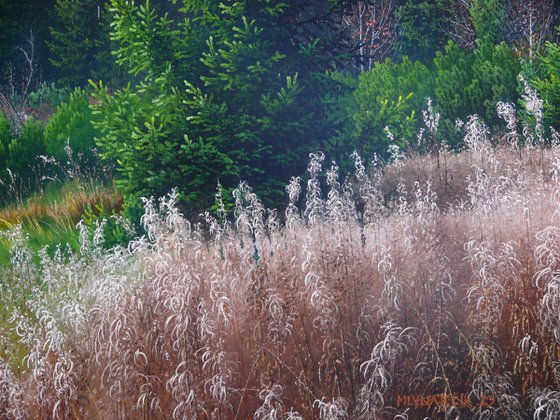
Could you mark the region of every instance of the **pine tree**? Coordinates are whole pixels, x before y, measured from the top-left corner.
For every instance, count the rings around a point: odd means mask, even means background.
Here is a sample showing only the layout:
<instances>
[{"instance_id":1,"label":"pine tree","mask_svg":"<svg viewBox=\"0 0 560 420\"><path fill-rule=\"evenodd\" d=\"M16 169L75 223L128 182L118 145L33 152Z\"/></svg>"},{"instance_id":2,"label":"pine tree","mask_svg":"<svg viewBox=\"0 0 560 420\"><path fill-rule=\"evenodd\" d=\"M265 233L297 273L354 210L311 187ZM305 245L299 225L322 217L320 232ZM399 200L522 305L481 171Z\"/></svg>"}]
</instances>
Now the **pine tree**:
<instances>
[{"instance_id":1,"label":"pine tree","mask_svg":"<svg viewBox=\"0 0 560 420\"><path fill-rule=\"evenodd\" d=\"M49 21L48 11L52 8L55 0L0 0L0 90L10 90L11 85L21 83L21 75L27 64L24 56L19 48L28 49L28 44L32 37L36 70L34 82L38 82L42 79L49 79L53 76L48 58L46 43L49 33L48 29Z\"/></svg>"},{"instance_id":2,"label":"pine tree","mask_svg":"<svg viewBox=\"0 0 560 420\"><path fill-rule=\"evenodd\" d=\"M533 83L537 89L539 94L544 101L544 126L547 128L552 127L558 131L560 127L560 45L557 43L547 42L544 54L540 58L542 76L536 78Z\"/></svg>"},{"instance_id":3,"label":"pine tree","mask_svg":"<svg viewBox=\"0 0 560 420\"><path fill-rule=\"evenodd\" d=\"M436 103L441 105L444 118L465 118L469 115L478 114L488 123L492 125L501 123L495 111L495 106L498 101L515 102L517 98L517 76L521 70L521 66L512 48L503 43L495 45L488 41L478 40L476 48L472 51L464 51L452 42L446 47L444 52L438 52L434 60L435 72L435 83Z\"/></svg>"},{"instance_id":4,"label":"pine tree","mask_svg":"<svg viewBox=\"0 0 560 420\"><path fill-rule=\"evenodd\" d=\"M396 24L397 38L395 48L401 56L407 56L413 60L420 60L426 62L432 59L437 51L443 48L449 39L449 33L447 29L448 23L450 19L451 3L449 0L425 0L421 1L406 1L396 9L397 26Z\"/></svg>"},{"instance_id":5,"label":"pine tree","mask_svg":"<svg viewBox=\"0 0 560 420\"><path fill-rule=\"evenodd\" d=\"M58 78L59 83L81 86L87 83L88 79L101 80L110 80L114 77L113 60L110 53L109 23L110 19L106 0L56 0L54 7L54 23L50 28L51 39L48 44L50 52L50 62L59 69Z\"/></svg>"},{"instance_id":6,"label":"pine tree","mask_svg":"<svg viewBox=\"0 0 560 420\"><path fill-rule=\"evenodd\" d=\"M469 14L470 14L475 34L478 39L494 43L498 43L505 40L505 25L507 14L507 10L508 0L472 0L469 7Z\"/></svg>"},{"instance_id":7,"label":"pine tree","mask_svg":"<svg viewBox=\"0 0 560 420\"><path fill-rule=\"evenodd\" d=\"M308 152L319 147L319 143L327 138L328 127L321 126L324 111L321 100L328 80L324 71L345 56L344 41L335 21L342 15L347 2L313 1L275 1L263 0L211 2L191 0L177 4L166 13L147 2L139 7L121 0L111 0L114 19L112 36L117 44L114 54L117 60L139 82L110 95L99 85L97 112L104 116L99 126L103 133L99 141L107 157L118 156L118 167L122 175L121 186L127 191L139 194L163 194L176 185L182 189L187 202L206 206L219 180L226 188L232 188L241 180L247 180L269 204L283 194L283 185L292 174L304 171Z\"/></svg>"}]
</instances>

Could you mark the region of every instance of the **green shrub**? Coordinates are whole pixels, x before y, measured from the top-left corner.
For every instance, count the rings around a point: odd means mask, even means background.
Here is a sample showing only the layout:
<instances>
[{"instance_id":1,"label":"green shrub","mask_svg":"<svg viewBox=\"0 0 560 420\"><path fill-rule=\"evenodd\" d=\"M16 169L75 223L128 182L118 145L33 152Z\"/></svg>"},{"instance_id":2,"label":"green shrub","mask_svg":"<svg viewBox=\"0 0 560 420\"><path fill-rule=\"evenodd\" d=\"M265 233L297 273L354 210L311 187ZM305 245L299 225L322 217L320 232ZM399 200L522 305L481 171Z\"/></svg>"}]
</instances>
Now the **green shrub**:
<instances>
[{"instance_id":1,"label":"green shrub","mask_svg":"<svg viewBox=\"0 0 560 420\"><path fill-rule=\"evenodd\" d=\"M88 79L102 79L108 81L114 80L115 76L113 58L110 53L110 15L108 8L111 2L107 0L51 0L54 6L51 11L52 22L49 28L50 36L47 44L49 51L49 62L58 69L57 78L63 83L73 86L82 86L87 84Z\"/></svg>"},{"instance_id":2,"label":"green shrub","mask_svg":"<svg viewBox=\"0 0 560 420\"><path fill-rule=\"evenodd\" d=\"M43 82L36 91L30 93L27 98L29 106L34 110L39 110L43 104L47 104L50 108L55 109L61 104L69 99L71 91L69 87L57 87L54 83L48 84Z\"/></svg>"},{"instance_id":3,"label":"green shrub","mask_svg":"<svg viewBox=\"0 0 560 420\"><path fill-rule=\"evenodd\" d=\"M513 48L504 43L494 45L487 43L480 43L474 51L473 74L474 80L472 84L473 88L470 92L477 98L476 102L473 101L473 108L482 105L480 112L488 122L494 126L501 122L496 113L496 105L499 101L510 102L515 102L518 96L518 76L521 71L521 64Z\"/></svg>"},{"instance_id":4,"label":"green shrub","mask_svg":"<svg viewBox=\"0 0 560 420\"><path fill-rule=\"evenodd\" d=\"M45 153L44 140L44 128L42 123L30 117L23 125L22 132L16 136L11 136L4 145L6 156L5 167L10 169L12 173L16 174L21 178L29 178L37 174L32 174L31 169L36 166L38 157Z\"/></svg>"},{"instance_id":5,"label":"green shrub","mask_svg":"<svg viewBox=\"0 0 560 420\"><path fill-rule=\"evenodd\" d=\"M0 172L4 170L6 166L7 154L7 146L10 141L12 136L9 122L3 112L0 112Z\"/></svg>"},{"instance_id":6,"label":"green shrub","mask_svg":"<svg viewBox=\"0 0 560 420\"><path fill-rule=\"evenodd\" d=\"M95 145L95 137L99 135L99 131L94 127L93 122L95 118L90 108L89 101L89 96L86 91L78 88L72 92L68 101L60 105L57 110L50 118L45 128L45 144L47 154L52 156L61 161L67 159L66 145L70 147L75 158L85 166L92 163L95 159L96 155L94 151Z\"/></svg>"},{"instance_id":7,"label":"green shrub","mask_svg":"<svg viewBox=\"0 0 560 420\"><path fill-rule=\"evenodd\" d=\"M540 58L542 75L536 77L532 83L537 89L540 97L544 102L544 114L543 125L547 128L550 126L560 131L560 44L556 43L548 43L544 53Z\"/></svg>"},{"instance_id":8,"label":"green shrub","mask_svg":"<svg viewBox=\"0 0 560 420\"><path fill-rule=\"evenodd\" d=\"M405 55L414 60L420 60L424 62L430 61L434 56L436 51L444 47L449 38L449 33L446 26L446 22L450 17L450 13L451 5L449 0L424 0L422 1L406 1L401 5L396 8L395 15L397 21L396 26L396 30L398 34L394 47L401 55Z\"/></svg>"},{"instance_id":9,"label":"green shrub","mask_svg":"<svg viewBox=\"0 0 560 420\"><path fill-rule=\"evenodd\" d=\"M488 123L493 126L501 124L495 110L497 101L516 102L517 96L517 77L521 70L521 65L512 48L503 43L496 45L486 42L479 42L472 52L463 50L453 43L449 43L443 52L438 52L434 60L435 96L436 103L442 109L443 117L452 121L458 118L463 118L473 114L478 114Z\"/></svg>"},{"instance_id":10,"label":"green shrub","mask_svg":"<svg viewBox=\"0 0 560 420\"><path fill-rule=\"evenodd\" d=\"M14 133L4 114L0 113L0 205L5 204L11 200L20 199L33 191L41 181L41 172L42 166L39 160L39 155L44 154L44 129L42 123L31 118L24 122L20 133Z\"/></svg>"},{"instance_id":11,"label":"green shrub","mask_svg":"<svg viewBox=\"0 0 560 420\"><path fill-rule=\"evenodd\" d=\"M472 24L477 39L487 41L491 43L498 43L504 40L505 36L506 22L509 1L505 0L471 0L468 6Z\"/></svg>"},{"instance_id":12,"label":"green shrub","mask_svg":"<svg viewBox=\"0 0 560 420\"><path fill-rule=\"evenodd\" d=\"M120 245L126 247L129 242L140 233L145 233L141 228L140 219L143 209L137 199L127 198L121 211L110 210L106 208L103 200L93 206L88 205L82 218L83 223L87 227L90 239L93 239L97 226L103 225L103 246L107 249Z\"/></svg>"},{"instance_id":13,"label":"green shrub","mask_svg":"<svg viewBox=\"0 0 560 420\"><path fill-rule=\"evenodd\" d=\"M328 90L323 98L323 105L326 109L325 122L327 126L332 127L332 131L327 141L322 150L330 157L334 160L339 163L343 171L350 171L354 164L349 157L355 148L355 126L352 121L351 115L356 108L356 99L354 95L358 85L358 77L349 72L341 71L331 71L326 74L334 81L332 89Z\"/></svg>"},{"instance_id":14,"label":"green shrub","mask_svg":"<svg viewBox=\"0 0 560 420\"><path fill-rule=\"evenodd\" d=\"M42 123L31 118L24 122L21 132L17 135L11 132L10 127L3 115L0 119L0 206L12 200L20 200L38 187L42 181L42 166L39 160L39 156L45 153L43 134L44 129Z\"/></svg>"},{"instance_id":15,"label":"green shrub","mask_svg":"<svg viewBox=\"0 0 560 420\"><path fill-rule=\"evenodd\" d=\"M116 182L120 189L129 194L147 196L151 194L162 195L176 185L184 185L183 175L177 166L183 164L184 152L181 146L186 123L181 93L170 86L169 79L173 77L170 72L166 72L153 81L153 85L137 90L127 87L110 94L100 83L95 93L97 103L94 107L94 116L100 120L93 124L100 133L96 143L100 146L101 157L108 161L116 161L120 175ZM202 159L197 165L203 165Z\"/></svg>"}]
</instances>

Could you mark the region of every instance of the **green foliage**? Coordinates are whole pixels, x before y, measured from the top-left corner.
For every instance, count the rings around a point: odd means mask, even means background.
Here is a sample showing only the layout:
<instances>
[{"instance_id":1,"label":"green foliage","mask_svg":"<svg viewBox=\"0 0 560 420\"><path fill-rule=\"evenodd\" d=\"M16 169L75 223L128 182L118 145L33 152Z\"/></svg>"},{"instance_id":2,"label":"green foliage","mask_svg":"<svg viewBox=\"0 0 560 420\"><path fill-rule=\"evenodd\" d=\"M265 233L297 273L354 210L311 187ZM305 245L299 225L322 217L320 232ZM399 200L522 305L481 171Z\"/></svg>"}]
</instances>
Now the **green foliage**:
<instances>
[{"instance_id":1,"label":"green foliage","mask_svg":"<svg viewBox=\"0 0 560 420\"><path fill-rule=\"evenodd\" d=\"M544 53L540 58L541 69L542 75L537 75L533 80L532 84L536 87L541 98L544 102L544 112L543 125L547 128L551 126L557 130L560 130L560 45L557 43L547 43L546 49Z\"/></svg>"},{"instance_id":2,"label":"green foliage","mask_svg":"<svg viewBox=\"0 0 560 420\"><path fill-rule=\"evenodd\" d=\"M475 49L466 51L451 43L437 53L449 39L455 3L449 0L395 1L397 60L375 63L372 70L357 77L334 69L344 67L348 39L340 27L341 18L354 0L227 0L210 2L203 0L158 0L138 2L122 0L54 0L50 48L52 63L59 68L62 83L81 85L94 78L92 97L79 88L66 100L67 90L44 84L28 98L33 109L45 103L59 108L46 125L44 134L27 126L22 135L3 134L0 119L0 168L27 164L42 150L62 161L67 144L88 163L93 160L94 139L102 158L115 164L119 172L118 187L132 197L165 194L174 187L179 187L181 199L196 211L211 206L216 185L220 182L228 192L242 180L248 181L268 206L284 197L284 185L290 175L304 173L309 152L322 149L342 164L354 148L367 157L374 153L385 155L389 141L408 147L422 124L421 112L429 95L443 115L440 125L449 136L455 119L476 113L492 125L500 123L495 112L496 101L517 101L517 75L522 69L512 48L496 42L504 38L506 0L472 0L467 9L478 38ZM546 75L532 79L546 97L546 119L552 125L557 119L556 65L560 56L552 45L542 60ZM114 61L129 84L118 84ZM12 14L15 8L0 0L0 6ZM395 140L388 140L385 127L389 128Z\"/></svg>"},{"instance_id":3,"label":"green foliage","mask_svg":"<svg viewBox=\"0 0 560 420\"><path fill-rule=\"evenodd\" d=\"M99 135L99 131L93 126L94 117L89 104L89 96L87 92L77 87L71 94L68 101L60 105L56 111L50 118L45 128L45 144L47 154L61 161L67 158L67 151L64 149L69 146L73 154L80 157L79 162L85 165L93 163L96 157L94 151L95 143L94 138Z\"/></svg>"},{"instance_id":4,"label":"green foliage","mask_svg":"<svg viewBox=\"0 0 560 420\"><path fill-rule=\"evenodd\" d=\"M4 114L0 113L0 205L5 204L10 200L19 199L35 190L41 181L41 163L38 157L45 153L44 140L44 128L42 123L30 117L23 125L20 133L13 132Z\"/></svg>"},{"instance_id":5,"label":"green foliage","mask_svg":"<svg viewBox=\"0 0 560 420\"><path fill-rule=\"evenodd\" d=\"M413 140L421 122L421 111L424 107L426 98L433 94L433 82L429 69L420 62L412 62L406 56L400 64L389 60L375 64L372 70L361 74L351 94L349 92L352 87L347 76L333 75L340 82L345 82L348 87L336 101L327 96L327 101L332 104L330 108L335 122L340 128L335 137L330 140L343 149L339 154L346 157L354 150L369 158L374 152L386 158L388 145L393 142L404 148ZM394 141L389 139L385 128L386 126L394 137Z\"/></svg>"},{"instance_id":6,"label":"green foliage","mask_svg":"<svg viewBox=\"0 0 560 420\"><path fill-rule=\"evenodd\" d=\"M114 52L117 60L138 82L115 92L108 92L102 84L97 84L95 112L101 118L97 126L101 132L98 142L106 159L115 159L122 178L117 182L123 190L134 195L163 194L178 185L182 199L194 207L209 208L218 180L228 189L243 179L248 181L268 204L284 195L283 186L290 176L305 169L307 152L317 148L318 141L327 138L321 99L330 80L323 73L331 64L337 51L332 37L318 38L308 29L314 25L325 27L324 18L330 9L318 10L306 3L289 1L272 2L263 0L249 2L231 1L221 2L185 1L169 14L161 14L148 2L140 6L120 0L113 0L110 7L114 17L112 38L118 43ZM309 17L309 23L299 23L303 16Z\"/></svg>"},{"instance_id":7,"label":"green foliage","mask_svg":"<svg viewBox=\"0 0 560 420\"><path fill-rule=\"evenodd\" d=\"M8 157L7 150L7 146L10 141L12 136L9 122L3 112L0 112L0 171L4 170L6 166L6 161Z\"/></svg>"},{"instance_id":8,"label":"green foliage","mask_svg":"<svg viewBox=\"0 0 560 420\"><path fill-rule=\"evenodd\" d=\"M103 226L103 246L108 249L118 246L126 246L136 235L136 231L137 227L123 214L126 213L126 209L119 213L114 211L110 211L105 208L103 201L93 206L88 205L82 218L83 223L87 227L90 239L93 239L96 230L99 225ZM137 223L139 226L139 218Z\"/></svg>"},{"instance_id":9,"label":"green foliage","mask_svg":"<svg viewBox=\"0 0 560 420\"><path fill-rule=\"evenodd\" d=\"M405 57L400 65L389 60L375 64L371 71L363 73L356 79L345 73L332 73L331 77L338 85L325 96L324 101L330 112L328 117L329 125L336 128L330 138L329 149L334 150L339 161L355 149L365 156L377 153L383 157L387 156L387 147L392 141L402 147L409 147L418 130L423 124L421 111L426 108L426 98L431 97L442 116L439 127L441 136L452 147L462 140L455 126L456 118L464 119L469 115L478 114L491 126L504 125L495 112L497 101L516 102L518 95L517 76L522 69L513 49L504 44L494 45L487 42L479 42L473 51L464 51L453 43L449 43L443 52L438 52L433 61L433 70L418 61L414 62ZM387 138L386 126L394 137L394 141Z\"/></svg>"},{"instance_id":10,"label":"green foliage","mask_svg":"<svg viewBox=\"0 0 560 420\"><path fill-rule=\"evenodd\" d=\"M168 15L159 16L149 0L137 7L133 2L118 0L112 0L110 10L114 15L112 26L111 37L115 44L113 54L116 58L116 62L126 68L131 75L136 76L140 74L152 77L167 70L170 62L177 66L181 58L193 58L193 54L184 54L181 48L189 38L183 41L180 38L180 32ZM185 21L185 27L189 25Z\"/></svg>"},{"instance_id":11,"label":"green foliage","mask_svg":"<svg viewBox=\"0 0 560 420\"><path fill-rule=\"evenodd\" d=\"M45 43L49 35L48 27L50 23L50 13L56 0L0 0L0 85L10 83L12 78L19 79L19 73L26 70L25 63L22 62L24 57L17 48L21 46L26 46L26 41L33 32L35 66L40 69L43 77L48 78L52 76L51 68L48 61L48 51ZM14 66L12 75L8 70L12 65Z\"/></svg>"},{"instance_id":12,"label":"green foliage","mask_svg":"<svg viewBox=\"0 0 560 420\"><path fill-rule=\"evenodd\" d=\"M347 169L351 169L351 166L346 167L347 164L352 165L348 158L355 148L355 126L352 122L352 113L356 108L356 100L354 93L358 85L358 77L348 72L342 71L329 71L328 75L334 83L332 83L332 88L327 91L323 99L323 104L327 110L325 117L325 124L332 129L327 142L323 147L324 152L331 156L340 165L343 170Z\"/></svg>"},{"instance_id":13,"label":"green foliage","mask_svg":"<svg viewBox=\"0 0 560 420\"><path fill-rule=\"evenodd\" d=\"M397 21L396 28L398 35L395 45L395 49L399 52L401 56L407 56L413 60L421 60L425 62L431 60L437 51L444 47L449 38L449 34L447 30L447 21L449 18L451 3L449 0L425 0L423 1L406 1L396 9L395 14Z\"/></svg>"},{"instance_id":14,"label":"green foliage","mask_svg":"<svg viewBox=\"0 0 560 420\"><path fill-rule=\"evenodd\" d=\"M4 151L6 156L4 169L9 168L22 182L27 179L33 176L31 169L37 162L38 156L45 153L44 142L44 128L42 123L31 118L24 123L22 132L18 135L9 137L1 140L6 141L1 147Z\"/></svg>"},{"instance_id":15,"label":"green foliage","mask_svg":"<svg viewBox=\"0 0 560 420\"><path fill-rule=\"evenodd\" d=\"M50 52L50 61L59 70L58 79L61 83L65 83L75 86L83 85L90 79L100 80L98 79L110 80L114 77L113 60L110 55L110 43L109 32L110 14L108 13L106 0L56 0L54 7L54 24L50 28L51 40L48 44Z\"/></svg>"},{"instance_id":16,"label":"green foliage","mask_svg":"<svg viewBox=\"0 0 560 420\"><path fill-rule=\"evenodd\" d=\"M357 106L352 116L356 129L356 149L366 156L370 156L374 152L386 156L388 146L392 141L388 139L385 127L389 129L399 146L404 147L413 139L419 124L418 112L422 109L426 98L432 91L430 72L421 62L412 62L405 57L402 63L396 64L389 59L382 63L376 63L371 71L360 75L359 82L355 95Z\"/></svg>"},{"instance_id":17,"label":"green foliage","mask_svg":"<svg viewBox=\"0 0 560 420\"><path fill-rule=\"evenodd\" d=\"M35 110L39 110L42 105L45 104L54 109L64 102L65 102L70 98L71 89L67 87L58 87L53 83L48 84L44 82L39 85L37 90L29 94L27 100L31 109Z\"/></svg>"},{"instance_id":18,"label":"green foliage","mask_svg":"<svg viewBox=\"0 0 560 420\"><path fill-rule=\"evenodd\" d=\"M189 21L181 22L171 29L171 22L166 16L158 17L148 3L138 7L129 2L114 0L111 10L115 17L113 37L117 42L116 61L140 81L136 86L128 86L111 93L101 83L96 86L94 113L100 119L96 125L101 134L98 139L103 158L116 161L121 177L116 183L126 194L143 195L163 195L176 186L186 185L181 169L190 159L185 140L187 114L183 102L186 98L183 80L194 77L200 55L198 33ZM201 159L198 163L189 166L204 168L205 160Z\"/></svg>"},{"instance_id":19,"label":"green foliage","mask_svg":"<svg viewBox=\"0 0 560 420\"><path fill-rule=\"evenodd\" d=\"M179 91L170 84L171 72L167 71L150 82L153 84L143 83L135 89L128 87L119 90L112 94L106 91L103 85L99 85L94 95L97 102L94 106L94 125L101 133L96 143L102 148L101 157L107 160L116 160L121 177L116 183L127 193L140 195L162 194L174 187L176 183L183 183L177 167L183 157L183 153L180 147L185 120L182 111L183 107Z\"/></svg>"},{"instance_id":20,"label":"green foliage","mask_svg":"<svg viewBox=\"0 0 560 420\"><path fill-rule=\"evenodd\" d=\"M501 123L496 114L495 108L497 101L515 102L517 97L517 76L521 70L521 66L512 48L503 43L496 45L485 42L478 42L476 48L471 52L461 50L455 43L449 43L444 52L438 52L434 60L435 96L436 102L442 109L443 117L453 120L477 113L490 124L495 125Z\"/></svg>"},{"instance_id":21,"label":"green foliage","mask_svg":"<svg viewBox=\"0 0 560 420\"><path fill-rule=\"evenodd\" d=\"M477 39L487 42L494 43L498 43L504 41L505 37L505 20L507 16L507 12L508 0L471 0L469 7L469 12L471 20Z\"/></svg>"}]
</instances>

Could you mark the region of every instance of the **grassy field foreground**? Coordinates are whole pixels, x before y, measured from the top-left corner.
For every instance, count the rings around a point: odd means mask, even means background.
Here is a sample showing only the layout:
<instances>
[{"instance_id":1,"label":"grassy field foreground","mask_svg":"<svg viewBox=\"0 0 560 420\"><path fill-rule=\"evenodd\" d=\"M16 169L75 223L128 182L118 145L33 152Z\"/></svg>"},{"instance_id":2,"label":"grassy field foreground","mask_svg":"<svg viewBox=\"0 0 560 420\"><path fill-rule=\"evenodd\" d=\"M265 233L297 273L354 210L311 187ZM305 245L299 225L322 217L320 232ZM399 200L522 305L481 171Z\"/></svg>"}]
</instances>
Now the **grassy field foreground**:
<instances>
[{"instance_id":1,"label":"grassy field foreground","mask_svg":"<svg viewBox=\"0 0 560 420\"><path fill-rule=\"evenodd\" d=\"M108 214L119 211L122 206L123 198L113 187L104 185L92 179L76 179L68 181L61 185L49 185L42 191L20 202L0 208L0 266L9 265L9 253L11 242L8 235L2 234L13 229L20 224L24 235L28 238L27 243L33 250L37 251L47 245L52 249L61 244L68 244L73 250L78 250L78 241L79 235L76 226L81 219L88 214L95 217L101 212Z\"/></svg>"},{"instance_id":2,"label":"grassy field foreground","mask_svg":"<svg viewBox=\"0 0 560 420\"><path fill-rule=\"evenodd\" d=\"M12 265L2 273L1 305L6 309L0 332L0 418L233 418L278 419L407 418L557 418L560 413L559 373L560 343L560 148L492 148L483 136L474 136L466 151L399 159L384 169L367 171L359 156L355 156L356 174L347 182L340 181L336 165L325 168L327 190L322 192L320 178L325 163L321 154L311 156L307 187L294 177L287 188L289 202L281 223L276 212L265 209L246 184L237 189L233 220L221 212L206 216L206 226L188 222L178 212L173 194L159 202L148 200L142 221L147 235L122 248L104 249L101 229L92 237L82 231L78 252L41 253L38 266L20 228L11 232Z\"/></svg>"}]
</instances>

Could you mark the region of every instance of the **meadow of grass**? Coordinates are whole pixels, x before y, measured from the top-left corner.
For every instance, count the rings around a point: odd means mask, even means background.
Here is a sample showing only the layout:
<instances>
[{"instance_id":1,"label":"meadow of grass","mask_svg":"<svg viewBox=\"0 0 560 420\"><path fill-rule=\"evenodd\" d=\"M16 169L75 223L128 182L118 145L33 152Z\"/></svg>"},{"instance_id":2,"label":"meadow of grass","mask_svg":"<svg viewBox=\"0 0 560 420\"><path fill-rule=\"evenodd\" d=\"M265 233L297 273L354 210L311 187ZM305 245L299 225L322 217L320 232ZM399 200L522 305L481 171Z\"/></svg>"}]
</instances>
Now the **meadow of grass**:
<instances>
[{"instance_id":1,"label":"meadow of grass","mask_svg":"<svg viewBox=\"0 0 560 420\"><path fill-rule=\"evenodd\" d=\"M61 184L47 184L42 191L36 193L24 200L17 201L0 209L0 232L14 229L17 225L21 224L24 233L28 238L27 244L36 252L47 245L51 248L55 248L58 244L68 244L73 250L77 251L79 234L76 225L86 215L96 216L102 212L109 214L120 211L123 199L121 195L112 187L92 178L87 179L77 178L68 180ZM9 265L9 256L10 242L7 237L0 235L0 265Z\"/></svg>"},{"instance_id":2,"label":"meadow of grass","mask_svg":"<svg viewBox=\"0 0 560 420\"><path fill-rule=\"evenodd\" d=\"M197 223L185 219L178 210L174 193L160 200L146 200L142 223L146 234L127 245L105 249L102 221L92 237L81 223L78 253L60 249L51 254L40 250L38 265L20 226L3 235L12 243L11 263L2 273L0 304L5 308L0 329L0 418L134 418L375 419L470 418L493 419L557 419L560 415L560 147L553 141L545 148L543 137L510 131L493 146L485 125L474 116L464 124L466 149L452 154L442 146L435 154L405 156L393 149L394 161L383 169L354 155L355 173L342 182L336 164L325 165L322 153L311 155L305 189L297 176L287 186L288 203L282 215L265 208L245 183L236 190L233 216L223 206Z\"/></svg>"}]
</instances>

